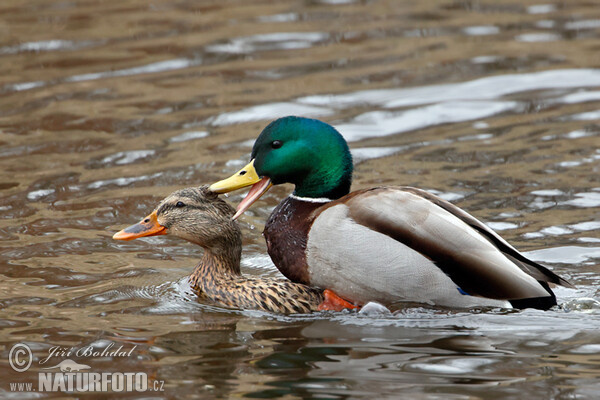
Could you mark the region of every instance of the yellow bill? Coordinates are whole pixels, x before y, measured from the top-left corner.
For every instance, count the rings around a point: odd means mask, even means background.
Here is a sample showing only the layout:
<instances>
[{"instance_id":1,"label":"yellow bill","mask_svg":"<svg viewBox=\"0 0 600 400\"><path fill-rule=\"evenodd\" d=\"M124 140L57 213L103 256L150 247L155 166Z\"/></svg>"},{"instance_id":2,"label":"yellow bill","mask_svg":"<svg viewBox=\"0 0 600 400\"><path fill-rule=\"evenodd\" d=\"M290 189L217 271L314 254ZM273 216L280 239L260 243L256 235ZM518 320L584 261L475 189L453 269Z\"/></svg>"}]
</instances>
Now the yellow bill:
<instances>
[{"instance_id":1,"label":"yellow bill","mask_svg":"<svg viewBox=\"0 0 600 400\"><path fill-rule=\"evenodd\" d=\"M226 193L252 185L260 181L261 179L258 175L254 167L254 159L251 162L230 177L212 184L208 189L215 193Z\"/></svg>"},{"instance_id":2,"label":"yellow bill","mask_svg":"<svg viewBox=\"0 0 600 400\"><path fill-rule=\"evenodd\" d=\"M237 213L231 218L235 220L242 214L256 201L272 186L270 178L266 177L259 177L254 167L254 159L252 161L235 174L230 177L212 184L208 189L216 193L226 193L245 187L252 185L249 193L240 203L237 207Z\"/></svg>"}]
</instances>

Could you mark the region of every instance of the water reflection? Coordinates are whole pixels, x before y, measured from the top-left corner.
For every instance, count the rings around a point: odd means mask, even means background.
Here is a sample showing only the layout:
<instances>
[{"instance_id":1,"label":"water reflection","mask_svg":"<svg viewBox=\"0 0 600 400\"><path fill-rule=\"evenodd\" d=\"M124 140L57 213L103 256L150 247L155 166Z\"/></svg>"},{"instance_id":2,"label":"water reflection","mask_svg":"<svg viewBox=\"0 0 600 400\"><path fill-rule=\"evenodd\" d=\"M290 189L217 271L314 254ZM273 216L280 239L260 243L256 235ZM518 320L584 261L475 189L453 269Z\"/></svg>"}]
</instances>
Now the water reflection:
<instances>
[{"instance_id":1,"label":"water reflection","mask_svg":"<svg viewBox=\"0 0 600 400\"><path fill-rule=\"evenodd\" d=\"M12 46L0 47L0 54L15 54L27 52L58 51L57 50L67 51L70 50L77 50L82 48L101 44L97 42L87 41L80 41L80 42L65 40L58 40L47 40L35 42L27 42Z\"/></svg>"},{"instance_id":2,"label":"water reflection","mask_svg":"<svg viewBox=\"0 0 600 400\"><path fill-rule=\"evenodd\" d=\"M503 112L514 111L521 106L516 102L488 102L452 101L419 108L414 110L399 112L375 111L362 114L356 117L351 123L338 125L337 128L347 141L356 141L368 138L391 135L409 131L422 129L442 124L469 121L493 116Z\"/></svg>"},{"instance_id":3,"label":"water reflection","mask_svg":"<svg viewBox=\"0 0 600 400\"><path fill-rule=\"evenodd\" d=\"M528 252L527 256L535 261L551 262L556 263L579 264L587 262L591 262L592 265L595 265L594 259L600 258L600 248L594 248L578 246L563 246L561 247L557 247L532 251Z\"/></svg>"},{"instance_id":4,"label":"water reflection","mask_svg":"<svg viewBox=\"0 0 600 400\"><path fill-rule=\"evenodd\" d=\"M63 82L79 82L118 77L145 74L156 73L160 72L177 70L191 67L195 65L201 64L201 60L175 59L125 69L93 73L89 73L62 78L57 81L39 81L10 84L3 87L0 92L16 92L25 91L49 85L57 84Z\"/></svg>"},{"instance_id":5,"label":"water reflection","mask_svg":"<svg viewBox=\"0 0 600 400\"><path fill-rule=\"evenodd\" d=\"M516 75L512 74L488 77L462 83L438 85L407 89L389 89L362 91L351 94L324 96L312 96L301 98L301 102L309 104L322 104L329 103L339 107L364 104L376 105L388 108L404 107L436 103L466 100L492 100L522 92L558 89L571 89L600 86L600 70L594 69L574 69L570 70L555 70Z\"/></svg>"},{"instance_id":6,"label":"water reflection","mask_svg":"<svg viewBox=\"0 0 600 400\"><path fill-rule=\"evenodd\" d=\"M322 42L328 39L329 35L325 33L317 32L277 32L279 33L254 35L249 37L232 38L229 43L210 45L204 49L209 52L225 53L244 54L254 53L258 51L283 50L288 50L308 48L317 43Z\"/></svg>"},{"instance_id":7,"label":"water reflection","mask_svg":"<svg viewBox=\"0 0 600 400\"><path fill-rule=\"evenodd\" d=\"M322 117L332 115L333 111L327 108L288 102L274 103L250 107L250 108L238 111L222 114L208 120L212 125L219 126L255 121L268 120L289 115L300 115L312 117Z\"/></svg>"},{"instance_id":8,"label":"water reflection","mask_svg":"<svg viewBox=\"0 0 600 400\"><path fill-rule=\"evenodd\" d=\"M204 131L189 131L176 136L170 138L169 141L173 143L184 142L186 141L200 139L208 136L209 134L208 132Z\"/></svg>"},{"instance_id":9,"label":"water reflection","mask_svg":"<svg viewBox=\"0 0 600 400\"><path fill-rule=\"evenodd\" d=\"M310 96L299 98L295 102L266 104L230 113L222 114L210 120L213 125L228 125L260 120L267 120L292 114L316 117L328 116L334 112L331 108L342 109L368 105L386 108L394 108L422 106L412 110L394 111L373 111L361 114L353 118L352 122L335 125L348 141L354 141L412 131L447 123L455 123L482 119L508 112L518 112L526 107L523 103L514 101L498 101L497 99L523 92L547 90L572 89L594 86L600 86L600 70L588 69L544 71L530 74L495 76L457 84L449 84L408 89L387 89L364 91L347 94ZM565 102L571 104L595 100L595 92L578 91L572 94L562 94L559 98L542 97L546 103ZM595 114L588 113L588 117L572 117L578 119L594 119Z\"/></svg>"}]
</instances>

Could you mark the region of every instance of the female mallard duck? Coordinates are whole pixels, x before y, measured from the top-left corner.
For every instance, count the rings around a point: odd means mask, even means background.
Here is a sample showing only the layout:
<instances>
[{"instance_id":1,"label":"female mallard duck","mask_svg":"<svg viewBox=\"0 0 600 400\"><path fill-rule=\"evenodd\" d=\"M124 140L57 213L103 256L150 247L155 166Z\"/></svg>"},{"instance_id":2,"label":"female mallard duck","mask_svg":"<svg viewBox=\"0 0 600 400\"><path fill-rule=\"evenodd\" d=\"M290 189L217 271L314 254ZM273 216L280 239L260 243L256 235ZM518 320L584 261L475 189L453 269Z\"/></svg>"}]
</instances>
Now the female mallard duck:
<instances>
[{"instance_id":1,"label":"female mallard duck","mask_svg":"<svg viewBox=\"0 0 600 400\"><path fill-rule=\"evenodd\" d=\"M240 266L242 243L241 232L236 222L231 218L235 210L206 187L182 189L173 193L163 200L153 212L140 222L122 230L114 235L112 239L123 240L130 240L146 236L171 234L204 247L204 255L190 277L190 284L199 297L227 307L251 309L282 313L306 313L319 310L339 310L343 308L357 308L347 303L342 305L333 293L281 279L258 277L245 277L241 275Z\"/></svg>"},{"instance_id":2,"label":"female mallard duck","mask_svg":"<svg viewBox=\"0 0 600 400\"><path fill-rule=\"evenodd\" d=\"M294 193L279 204L268 219L264 232L269 254L280 271L292 281L332 290L341 297L358 304L376 300L386 305L397 302L417 302L449 307L491 306L546 309L556 305L556 299L548 283L573 286L543 266L528 259L488 227L463 210L425 191L409 187L380 187L350 192L353 163L347 143L332 126L317 120L286 116L271 123L260 134L253 147L250 163L231 177L210 186L211 191L222 193L253 185L247 197L239 204L235 219L274 184L291 183L295 185Z\"/></svg>"}]
</instances>

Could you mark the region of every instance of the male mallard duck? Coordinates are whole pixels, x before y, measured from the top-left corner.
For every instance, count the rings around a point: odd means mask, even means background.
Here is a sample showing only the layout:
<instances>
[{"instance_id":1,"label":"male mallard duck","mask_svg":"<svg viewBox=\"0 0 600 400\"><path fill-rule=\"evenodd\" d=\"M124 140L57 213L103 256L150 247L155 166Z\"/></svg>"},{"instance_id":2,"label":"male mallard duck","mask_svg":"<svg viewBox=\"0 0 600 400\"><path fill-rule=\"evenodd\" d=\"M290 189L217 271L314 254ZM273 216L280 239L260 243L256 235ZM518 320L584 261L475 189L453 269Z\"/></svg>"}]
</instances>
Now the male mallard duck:
<instances>
[{"instance_id":1,"label":"male mallard duck","mask_svg":"<svg viewBox=\"0 0 600 400\"><path fill-rule=\"evenodd\" d=\"M285 117L272 122L260 134L253 147L250 163L231 177L210 186L211 191L222 193L253 185L247 197L239 204L235 219L274 184L291 183L295 185L294 193L279 204L268 219L264 232L270 257L281 272L292 281L332 290L340 297L358 304L376 300L386 305L398 302L416 302L448 307L490 306L546 309L556 305L556 299L548 283L572 287L572 285L543 266L528 259L492 230L465 211L425 191L410 187L380 187L350 192L353 164L347 143L333 127L318 120L296 117Z\"/></svg>"},{"instance_id":2,"label":"male mallard duck","mask_svg":"<svg viewBox=\"0 0 600 400\"><path fill-rule=\"evenodd\" d=\"M347 303L343 307L333 293L281 279L258 277L245 277L241 275L240 266L242 243L241 232L236 222L231 218L235 210L206 187L182 189L173 193L163 200L154 211L140 222L122 230L114 235L112 239L123 240L130 240L146 236L169 234L182 238L203 247L205 251L203 257L189 278L192 288L199 297L227 307L251 309L282 313L304 313L326 309L357 308Z\"/></svg>"}]
</instances>

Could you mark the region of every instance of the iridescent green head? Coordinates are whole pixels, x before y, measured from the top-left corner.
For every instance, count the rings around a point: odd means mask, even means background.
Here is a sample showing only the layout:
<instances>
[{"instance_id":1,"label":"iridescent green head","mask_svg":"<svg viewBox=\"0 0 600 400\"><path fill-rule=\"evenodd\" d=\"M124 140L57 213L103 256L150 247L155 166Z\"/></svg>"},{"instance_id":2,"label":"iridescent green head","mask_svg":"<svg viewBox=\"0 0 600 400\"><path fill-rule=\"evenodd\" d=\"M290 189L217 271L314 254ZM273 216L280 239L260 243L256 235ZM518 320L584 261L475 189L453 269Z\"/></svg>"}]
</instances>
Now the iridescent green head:
<instances>
[{"instance_id":1,"label":"iridescent green head","mask_svg":"<svg viewBox=\"0 0 600 400\"><path fill-rule=\"evenodd\" d=\"M336 199L349 193L351 184L353 167L352 158L347 143L338 131L331 126L318 120L291 116L278 119L269 124L261 133L254 144L251 157L254 161L254 166L258 175L270 178L273 184L290 183L295 185L294 195L303 197Z\"/></svg>"}]
</instances>

